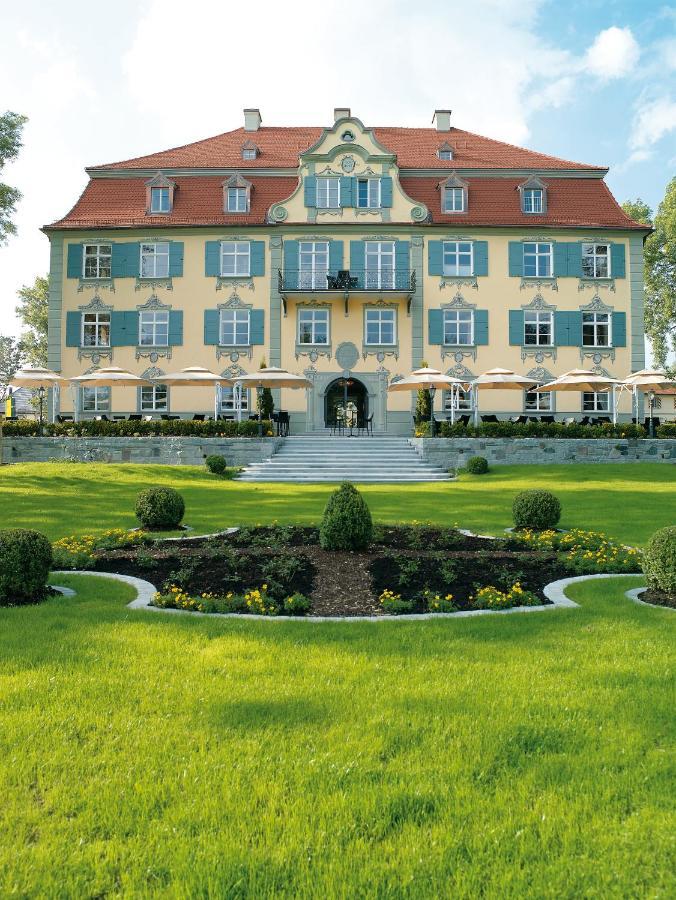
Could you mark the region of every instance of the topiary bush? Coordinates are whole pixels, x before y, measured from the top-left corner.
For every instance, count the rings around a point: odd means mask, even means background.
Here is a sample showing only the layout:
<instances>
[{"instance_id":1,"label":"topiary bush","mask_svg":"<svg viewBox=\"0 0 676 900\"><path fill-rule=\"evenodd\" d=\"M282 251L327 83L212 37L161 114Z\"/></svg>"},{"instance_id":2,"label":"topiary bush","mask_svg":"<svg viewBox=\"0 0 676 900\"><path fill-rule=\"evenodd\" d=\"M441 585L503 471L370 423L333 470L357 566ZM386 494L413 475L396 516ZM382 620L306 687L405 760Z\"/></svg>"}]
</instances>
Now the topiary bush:
<instances>
[{"instance_id":1,"label":"topiary bush","mask_svg":"<svg viewBox=\"0 0 676 900\"><path fill-rule=\"evenodd\" d=\"M358 550L366 548L372 537L372 521L369 509L364 499L357 489L350 482L345 482L331 494L325 508L319 534L320 546L327 550Z\"/></svg>"},{"instance_id":2,"label":"topiary bush","mask_svg":"<svg viewBox=\"0 0 676 900\"><path fill-rule=\"evenodd\" d=\"M676 596L676 526L668 526L654 533L644 553L642 565L649 587Z\"/></svg>"},{"instance_id":3,"label":"topiary bush","mask_svg":"<svg viewBox=\"0 0 676 900\"><path fill-rule=\"evenodd\" d=\"M211 473L219 476L224 474L227 468L226 458L221 455L210 455L206 457L205 462L206 466Z\"/></svg>"},{"instance_id":4,"label":"topiary bush","mask_svg":"<svg viewBox=\"0 0 676 900\"><path fill-rule=\"evenodd\" d=\"M136 515L142 526L148 529L170 529L178 527L184 515L185 505L182 495L172 488L166 487L154 487L141 491L138 495L135 510Z\"/></svg>"},{"instance_id":5,"label":"topiary bush","mask_svg":"<svg viewBox=\"0 0 676 900\"><path fill-rule=\"evenodd\" d=\"M472 456L467 461L466 468L468 473L476 475L486 474L489 469L487 459L481 456Z\"/></svg>"},{"instance_id":6,"label":"topiary bush","mask_svg":"<svg viewBox=\"0 0 676 900\"><path fill-rule=\"evenodd\" d=\"M0 606L28 603L42 599L45 594L47 579L52 562L52 548L47 538L39 532L25 529L0 530Z\"/></svg>"},{"instance_id":7,"label":"topiary bush","mask_svg":"<svg viewBox=\"0 0 676 900\"><path fill-rule=\"evenodd\" d=\"M560 519L561 513L561 504L557 497L547 490L526 490L516 495L512 507L514 524L516 528L530 528L538 530L543 530L556 527Z\"/></svg>"}]
</instances>

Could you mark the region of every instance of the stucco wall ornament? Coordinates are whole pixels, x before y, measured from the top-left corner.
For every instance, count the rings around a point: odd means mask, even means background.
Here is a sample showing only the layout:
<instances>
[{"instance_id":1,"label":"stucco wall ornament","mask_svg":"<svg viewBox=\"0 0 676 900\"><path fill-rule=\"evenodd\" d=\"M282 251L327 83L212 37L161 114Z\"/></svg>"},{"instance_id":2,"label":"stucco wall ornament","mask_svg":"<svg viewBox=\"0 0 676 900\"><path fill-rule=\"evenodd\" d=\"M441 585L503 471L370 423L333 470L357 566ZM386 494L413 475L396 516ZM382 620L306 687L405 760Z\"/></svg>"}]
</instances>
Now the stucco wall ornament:
<instances>
[{"instance_id":1,"label":"stucco wall ornament","mask_svg":"<svg viewBox=\"0 0 676 900\"><path fill-rule=\"evenodd\" d=\"M345 156L341 162L341 167L344 172L350 174L354 169L356 164L354 158L351 156Z\"/></svg>"},{"instance_id":2,"label":"stucco wall ornament","mask_svg":"<svg viewBox=\"0 0 676 900\"><path fill-rule=\"evenodd\" d=\"M335 355L337 363L340 368L349 372L358 362L360 355L358 349L354 343L350 342L342 342L338 347Z\"/></svg>"}]
</instances>

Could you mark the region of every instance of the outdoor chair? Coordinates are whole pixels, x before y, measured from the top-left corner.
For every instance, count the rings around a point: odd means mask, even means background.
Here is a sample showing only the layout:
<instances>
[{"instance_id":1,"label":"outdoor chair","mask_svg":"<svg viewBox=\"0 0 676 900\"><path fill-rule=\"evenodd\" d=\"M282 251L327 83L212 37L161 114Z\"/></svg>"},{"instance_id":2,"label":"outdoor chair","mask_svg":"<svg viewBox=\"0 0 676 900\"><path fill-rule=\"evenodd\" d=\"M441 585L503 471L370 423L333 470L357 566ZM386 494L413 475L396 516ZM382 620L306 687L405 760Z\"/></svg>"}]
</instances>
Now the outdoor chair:
<instances>
[{"instance_id":1,"label":"outdoor chair","mask_svg":"<svg viewBox=\"0 0 676 900\"><path fill-rule=\"evenodd\" d=\"M544 415L540 417L540 422L550 424L555 422L555 417L552 415Z\"/></svg>"},{"instance_id":2,"label":"outdoor chair","mask_svg":"<svg viewBox=\"0 0 676 900\"><path fill-rule=\"evenodd\" d=\"M277 421L277 432L278 436L285 437L289 435L290 427L290 419L288 411L279 411Z\"/></svg>"},{"instance_id":3,"label":"outdoor chair","mask_svg":"<svg viewBox=\"0 0 676 900\"><path fill-rule=\"evenodd\" d=\"M597 417L592 420L592 424L596 425L611 424L611 417L603 416L601 417Z\"/></svg>"},{"instance_id":4,"label":"outdoor chair","mask_svg":"<svg viewBox=\"0 0 676 900\"><path fill-rule=\"evenodd\" d=\"M60 423L70 422L73 421L73 416L71 415L58 414L56 417L57 422Z\"/></svg>"},{"instance_id":5,"label":"outdoor chair","mask_svg":"<svg viewBox=\"0 0 676 900\"><path fill-rule=\"evenodd\" d=\"M651 420L650 417L645 417L644 426L648 432L650 429ZM652 421L654 428L659 427L660 423L660 418L653 416Z\"/></svg>"},{"instance_id":6,"label":"outdoor chair","mask_svg":"<svg viewBox=\"0 0 676 900\"><path fill-rule=\"evenodd\" d=\"M328 424L331 430L331 434L342 434L344 426L344 419L334 416L328 420Z\"/></svg>"},{"instance_id":7,"label":"outdoor chair","mask_svg":"<svg viewBox=\"0 0 676 900\"><path fill-rule=\"evenodd\" d=\"M123 415L114 415L113 418L114 421L125 421L127 420L127 416Z\"/></svg>"},{"instance_id":8,"label":"outdoor chair","mask_svg":"<svg viewBox=\"0 0 676 900\"><path fill-rule=\"evenodd\" d=\"M142 419L142 415L140 414L131 414L129 417L129 421L141 421Z\"/></svg>"},{"instance_id":9,"label":"outdoor chair","mask_svg":"<svg viewBox=\"0 0 676 900\"><path fill-rule=\"evenodd\" d=\"M482 415L480 420L484 423L496 423L499 421L497 416L492 414Z\"/></svg>"},{"instance_id":10,"label":"outdoor chair","mask_svg":"<svg viewBox=\"0 0 676 900\"><path fill-rule=\"evenodd\" d=\"M510 417L510 421L514 424L526 424L528 421L528 417L525 415L514 416Z\"/></svg>"},{"instance_id":11,"label":"outdoor chair","mask_svg":"<svg viewBox=\"0 0 676 900\"><path fill-rule=\"evenodd\" d=\"M563 419L563 424L567 426L575 425L576 421L574 417L567 417Z\"/></svg>"},{"instance_id":12,"label":"outdoor chair","mask_svg":"<svg viewBox=\"0 0 676 900\"><path fill-rule=\"evenodd\" d=\"M110 421L107 415L104 414L95 416L95 420L100 421Z\"/></svg>"},{"instance_id":13,"label":"outdoor chair","mask_svg":"<svg viewBox=\"0 0 676 900\"><path fill-rule=\"evenodd\" d=\"M205 414L194 414L193 417L193 421L205 421Z\"/></svg>"},{"instance_id":14,"label":"outdoor chair","mask_svg":"<svg viewBox=\"0 0 676 900\"><path fill-rule=\"evenodd\" d=\"M471 417L469 414L462 414L457 421L464 427L467 427L470 421Z\"/></svg>"},{"instance_id":15,"label":"outdoor chair","mask_svg":"<svg viewBox=\"0 0 676 900\"><path fill-rule=\"evenodd\" d=\"M590 423L590 417L588 416L584 416L581 420L579 424L585 426L589 425Z\"/></svg>"}]
</instances>

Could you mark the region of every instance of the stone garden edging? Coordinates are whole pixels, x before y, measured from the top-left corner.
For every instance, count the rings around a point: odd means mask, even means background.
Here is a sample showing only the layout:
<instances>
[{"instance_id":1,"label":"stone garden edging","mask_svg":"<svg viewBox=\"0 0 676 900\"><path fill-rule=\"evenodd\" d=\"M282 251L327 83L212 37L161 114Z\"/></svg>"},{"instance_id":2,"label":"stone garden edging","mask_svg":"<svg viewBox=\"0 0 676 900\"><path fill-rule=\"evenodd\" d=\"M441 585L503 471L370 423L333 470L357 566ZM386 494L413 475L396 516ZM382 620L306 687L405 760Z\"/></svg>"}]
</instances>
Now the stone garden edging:
<instances>
[{"instance_id":1,"label":"stone garden edging","mask_svg":"<svg viewBox=\"0 0 676 900\"><path fill-rule=\"evenodd\" d=\"M645 601L640 599L640 595L646 592L647 588L643 587L633 589L626 592L625 596L629 599L638 604L646 607L676 611L676 608L667 606L663 606Z\"/></svg>"}]
</instances>

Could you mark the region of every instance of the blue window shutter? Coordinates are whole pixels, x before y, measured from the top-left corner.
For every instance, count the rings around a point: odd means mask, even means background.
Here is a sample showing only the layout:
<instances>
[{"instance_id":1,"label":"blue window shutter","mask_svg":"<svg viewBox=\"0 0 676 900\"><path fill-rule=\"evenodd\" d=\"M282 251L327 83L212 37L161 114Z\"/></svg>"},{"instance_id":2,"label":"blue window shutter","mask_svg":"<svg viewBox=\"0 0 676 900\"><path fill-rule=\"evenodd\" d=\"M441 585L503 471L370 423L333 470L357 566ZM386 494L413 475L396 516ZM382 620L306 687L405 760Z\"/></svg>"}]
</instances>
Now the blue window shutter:
<instances>
[{"instance_id":1,"label":"blue window shutter","mask_svg":"<svg viewBox=\"0 0 676 900\"><path fill-rule=\"evenodd\" d=\"M520 242L514 242L510 241L508 253L509 259L509 276L514 277L521 277L523 274L523 244Z\"/></svg>"},{"instance_id":2,"label":"blue window shutter","mask_svg":"<svg viewBox=\"0 0 676 900\"><path fill-rule=\"evenodd\" d=\"M556 277L566 277L568 274L568 244L564 242L554 242L553 247L553 275Z\"/></svg>"},{"instance_id":3,"label":"blue window shutter","mask_svg":"<svg viewBox=\"0 0 676 900\"><path fill-rule=\"evenodd\" d=\"M138 277L140 273L140 242L135 242L126 244L126 256L125 277Z\"/></svg>"},{"instance_id":4,"label":"blue window shutter","mask_svg":"<svg viewBox=\"0 0 676 900\"><path fill-rule=\"evenodd\" d=\"M365 258L365 246L363 241L359 240L352 240L350 243L350 271L352 275L359 278L359 283L363 288L364 280Z\"/></svg>"},{"instance_id":5,"label":"blue window shutter","mask_svg":"<svg viewBox=\"0 0 676 900\"><path fill-rule=\"evenodd\" d=\"M173 310L169 312L169 327L168 338L170 346L181 346L183 342L183 312L179 310Z\"/></svg>"},{"instance_id":6,"label":"blue window shutter","mask_svg":"<svg viewBox=\"0 0 676 900\"><path fill-rule=\"evenodd\" d=\"M205 275L215 277L220 275L220 241L207 241L205 244Z\"/></svg>"},{"instance_id":7,"label":"blue window shutter","mask_svg":"<svg viewBox=\"0 0 676 900\"><path fill-rule=\"evenodd\" d=\"M343 241L337 240L329 240L329 270L334 274L343 268Z\"/></svg>"},{"instance_id":8,"label":"blue window shutter","mask_svg":"<svg viewBox=\"0 0 676 900\"><path fill-rule=\"evenodd\" d=\"M315 176L306 176L304 180L304 202L306 207L316 207L316 184L317 180Z\"/></svg>"},{"instance_id":9,"label":"blue window shutter","mask_svg":"<svg viewBox=\"0 0 676 900\"><path fill-rule=\"evenodd\" d=\"M340 176L340 207L349 207L353 206L352 180L351 176Z\"/></svg>"},{"instance_id":10,"label":"blue window shutter","mask_svg":"<svg viewBox=\"0 0 676 900\"><path fill-rule=\"evenodd\" d=\"M395 243L395 273L397 280L397 286L401 288L408 287L404 283L408 277L410 265L410 245L408 241L398 240Z\"/></svg>"},{"instance_id":11,"label":"blue window shutter","mask_svg":"<svg viewBox=\"0 0 676 900\"><path fill-rule=\"evenodd\" d=\"M358 207L359 180L357 177L352 177L352 207Z\"/></svg>"},{"instance_id":12,"label":"blue window shutter","mask_svg":"<svg viewBox=\"0 0 676 900\"><path fill-rule=\"evenodd\" d=\"M73 311L66 314L66 346L71 347L79 347L81 338L81 313Z\"/></svg>"},{"instance_id":13,"label":"blue window shutter","mask_svg":"<svg viewBox=\"0 0 676 900\"><path fill-rule=\"evenodd\" d=\"M488 345L488 310L476 309L474 312L474 336L476 345Z\"/></svg>"},{"instance_id":14,"label":"blue window shutter","mask_svg":"<svg viewBox=\"0 0 676 900\"><path fill-rule=\"evenodd\" d=\"M434 240L428 241L428 275L443 275L443 254L442 241Z\"/></svg>"},{"instance_id":15,"label":"blue window shutter","mask_svg":"<svg viewBox=\"0 0 676 900\"><path fill-rule=\"evenodd\" d=\"M179 277L183 276L184 244L183 242L175 241L171 241L169 247L169 273L170 277Z\"/></svg>"},{"instance_id":16,"label":"blue window shutter","mask_svg":"<svg viewBox=\"0 0 676 900\"><path fill-rule=\"evenodd\" d=\"M571 314L565 311L555 311L554 316L554 343L558 346L571 346L569 330L569 317Z\"/></svg>"},{"instance_id":17,"label":"blue window shutter","mask_svg":"<svg viewBox=\"0 0 676 900\"><path fill-rule=\"evenodd\" d=\"M137 345L138 341L138 312L116 311L111 311L110 346L115 347Z\"/></svg>"},{"instance_id":18,"label":"blue window shutter","mask_svg":"<svg viewBox=\"0 0 676 900\"><path fill-rule=\"evenodd\" d=\"M286 288L292 290L298 288L298 274L300 266L299 251L299 241L285 239L283 245L284 275L284 284Z\"/></svg>"},{"instance_id":19,"label":"blue window shutter","mask_svg":"<svg viewBox=\"0 0 676 900\"><path fill-rule=\"evenodd\" d=\"M253 345L260 345L264 344L264 310L258 309L254 309L250 311L250 343Z\"/></svg>"},{"instance_id":20,"label":"blue window shutter","mask_svg":"<svg viewBox=\"0 0 676 900\"><path fill-rule=\"evenodd\" d=\"M204 345L218 345L219 341L220 314L218 309L207 309L204 313Z\"/></svg>"},{"instance_id":21,"label":"blue window shutter","mask_svg":"<svg viewBox=\"0 0 676 900\"><path fill-rule=\"evenodd\" d=\"M614 312L612 315L612 343L614 347L626 347L626 314L623 312Z\"/></svg>"},{"instance_id":22,"label":"blue window shutter","mask_svg":"<svg viewBox=\"0 0 676 900\"><path fill-rule=\"evenodd\" d=\"M439 309L430 309L428 312L428 343L431 345L439 345L443 343L443 310Z\"/></svg>"},{"instance_id":23,"label":"blue window shutter","mask_svg":"<svg viewBox=\"0 0 676 900\"><path fill-rule=\"evenodd\" d=\"M625 255L625 245L614 243L610 245L611 259L611 266L610 273L613 278L626 278Z\"/></svg>"},{"instance_id":24,"label":"blue window shutter","mask_svg":"<svg viewBox=\"0 0 676 900\"><path fill-rule=\"evenodd\" d=\"M392 178L389 176L385 176L380 178L381 184L381 208L388 208L392 206L393 198L393 191Z\"/></svg>"},{"instance_id":25,"label":"blue window shutter","mask_svg":"<svg viewBox=\"0 0 676 900\"><path fill-rule=\"evenodd\" d=\"M524 340L524 315L522 310L509 310L509 345L522 345Z\"/></svg>"},{"instance_id":26,"label":"blue window shutter","mask_svg":"<svg viewBox=\"0 0 676 900\"><path fill-rule=\"evenodd\" d=\"M127 277L127 249L128 245L119 243L113 243L111 247L111 274L113 278Z\"/></svg>"},{"instance_id":27,"label":"blue window shutter","mask_svg":"<svg viewBox=\"0 0 676 900\"><path fill-rule=\"evenodd\" d=\"M568 275L572 277L582 277L582 245L578 242L567 243L568 251Z\"/></svg>"},{"instance_id":28,"label":"blue window shutter","mask_svg":"<svg viewBox=\"0 0 676 900\"><path fill-rule=\"evenodd\" d=\"M79 278L83 276L83 244L69 244L67 255L67 278Z\"/></svg>"},{"instance_id":29,"label":"blue window shutter","mask_svg":"<svg viewBox=\"0 0 676 900\"><path fill-rule=\"evenodd\" d=\"M582 346L582 313L578 311L568 312L569 324L569 346Z\"/></svg>"},{"instance_id":30,"label":"blue window shutter","mask_svg":"<svg viewBox=\"0 0 676 900\"><path fill-rule=\"evenodd\" d=\"M265 274L265 241L250 241L250 274L253 276L261 276Z\"/></svg>"},{"instance_id":31,"label":"blue window shutter","mask_svg":"<svg viewBox=\"0 0 676 900\"><path fill-rule=\"evenodd\" d=\"M474 276L488 276L488 241L473 241L474 265Z\"/></svg>"}]
</instances>

